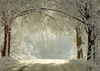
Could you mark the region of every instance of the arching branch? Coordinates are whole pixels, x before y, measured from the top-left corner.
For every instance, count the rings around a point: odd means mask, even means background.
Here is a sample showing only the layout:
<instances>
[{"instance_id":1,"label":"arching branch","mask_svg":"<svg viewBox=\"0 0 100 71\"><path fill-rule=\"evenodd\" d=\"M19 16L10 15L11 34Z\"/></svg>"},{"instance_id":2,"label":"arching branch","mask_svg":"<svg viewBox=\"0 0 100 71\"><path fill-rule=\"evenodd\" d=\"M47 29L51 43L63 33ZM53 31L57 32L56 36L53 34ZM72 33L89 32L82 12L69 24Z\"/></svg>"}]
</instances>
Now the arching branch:
<instances>
[{"instance_id":1,"label":"arching branch","mask_svg":"<svg viewBox=\"0 0 100 71\"><path fill-rule=\"evenodd\" d=\"M23 16L29 14L33 12L36 12L36 9L29 9L31 10L27 10L20 13L12 18L12 20L13 20L18 17Z\"/></svg>"}]
</instances>

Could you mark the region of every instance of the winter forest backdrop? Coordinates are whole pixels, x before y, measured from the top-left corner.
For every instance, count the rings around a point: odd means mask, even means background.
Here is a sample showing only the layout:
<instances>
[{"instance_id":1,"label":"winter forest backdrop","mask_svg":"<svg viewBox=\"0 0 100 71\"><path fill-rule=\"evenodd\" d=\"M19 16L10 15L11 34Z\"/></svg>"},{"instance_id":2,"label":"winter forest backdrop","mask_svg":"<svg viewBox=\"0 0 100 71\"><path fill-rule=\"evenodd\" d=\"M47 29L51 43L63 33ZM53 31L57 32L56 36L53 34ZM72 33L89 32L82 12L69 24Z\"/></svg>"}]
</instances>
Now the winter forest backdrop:
<instances>
[{"instance_id":1,"label":"winter forest backdrop","mask_svg":"<svg viewBox=\"0 0 100 71\"><path fill-rule=\"evenodd\" d=\"M12 57L18 59L24 59L22 58L29 59L80 59L91 62L95 64L99 64L100 60L100 35L100 31L99 33L100 27L100 0L0 0L0 46L1 58L6 56L7 57Z\"/></svg>"}]
</instances>

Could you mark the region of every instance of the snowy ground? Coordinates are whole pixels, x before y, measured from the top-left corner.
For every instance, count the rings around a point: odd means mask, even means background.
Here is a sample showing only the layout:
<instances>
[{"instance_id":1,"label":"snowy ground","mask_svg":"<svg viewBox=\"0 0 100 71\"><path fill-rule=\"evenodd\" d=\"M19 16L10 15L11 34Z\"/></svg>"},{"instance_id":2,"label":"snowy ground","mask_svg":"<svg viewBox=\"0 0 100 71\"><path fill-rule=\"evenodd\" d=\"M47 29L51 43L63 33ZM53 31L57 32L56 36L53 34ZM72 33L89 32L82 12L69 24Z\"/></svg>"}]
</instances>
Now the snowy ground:
<instances>
[{"instance_id":1,"label":"snowy ground","mask_svg":"<svg viewBox=\"0 0 100 71\"><path fill-rule=\"evenodd\" d=\"M15 58L7 57L2 57L4 58L0 58L0 71L11 71L12 69L13 68L19 67L17 66L20 64L19 61L14 59Z\"/></svg>"},{"instance_id":2,"label":"snowy ground","mask_svg":"<svg viewBox=\"0 0 100 71\"><path fill-rule=\"evenodd\" d=\"M25 60L21 60L19 61L12 58L6 57L2 58L0 58L0 71L100 71L100 65L96 65L91 63L86 62L88 61L76 60L66 60L52 59L37 59Z\"/></svg>"},{"instance_id":3,"label":"snowy ground","mask_svg":"<svg viewBox=\"0 0 100 71\"><path fill-rule=\"evenodd\" d=\"M32 60L22 60L19 62L23 65L16 71L100 71L100 66L99 65L95 65L87 62L86 61L78 60L66 60L52 59L36 59Z\"/></svg>"},{"instance_id":4,"label":"snowy ground","mask_svg":"<svg viewBox=\"0 0 100 71\"><path fill-rule=\"evenodd\" d=\"M63 60L53 59L54 60L50 59L36 59L32 60L29 60L25 61L27 60L22 60L20 61L23 66L21 66L23 67L18 70L20 71L20 69L24 68L24 71L59 71L57 70L62 68L60 67L62 66L58 66L65 63L66 61L67 63L67 60ZM63 70L59 70L61 71Z\"/></svg>"},{"instance_id":5,"label":"snowy ground","mask_svg":"<svg viewBox=\"0 0 100 71\"><path fill-rule=\"evenodd\" d=\"M20 60L19 62L23 64L29 64L27 63L36 64L36 63L47 64L53 63L60 64L64 64L64 63L69 61L67 60L65 60L61 59L63 60L57 59L31 59L29 60Z\"/></svg>"}]
</instances>

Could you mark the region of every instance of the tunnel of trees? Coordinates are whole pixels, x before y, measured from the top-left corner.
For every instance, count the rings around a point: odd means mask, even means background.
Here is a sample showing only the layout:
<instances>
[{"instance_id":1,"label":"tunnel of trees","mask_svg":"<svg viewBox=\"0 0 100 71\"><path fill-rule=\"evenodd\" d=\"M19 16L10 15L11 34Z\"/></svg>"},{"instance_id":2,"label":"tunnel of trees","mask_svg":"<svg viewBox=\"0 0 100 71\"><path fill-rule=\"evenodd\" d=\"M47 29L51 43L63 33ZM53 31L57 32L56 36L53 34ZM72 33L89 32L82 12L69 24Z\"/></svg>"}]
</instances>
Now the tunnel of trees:
<instances>
[{"instance_id":1,"label":"tunnel of trees","mask_svg":"<svg viewBox=\"0 0 100 71\"><path fill-rule=\"evenodd\" d=\"M19 47L22 39L23 41L23 37L20 35L26 35L28 32L34 34L37 32L39 32L41 30L46 31L48 27L50 30L51 28L51 32L55 34L58 33L67 35L67 32L71 32L70 37L73 32L72 29L76 32L76 39L77 53L77 57L78 59L83 58L84 54L82 49L85 48L87 49L86 54L87 52L87 58L85 59L95 62L98 57L99 51L96 51L100 48L98 47L100 34L99 32L100 24L99 25L100 13L100 9L99 7L100 1L98 0L93 1L89 0L51 0L0 0L0 25L1 29L0 30L2 35L0 36L2 41L1 42L1 55L2 57L6 56L10 56L11 51L12 52L14 52L17 50L10 51L11 46L12 46L14 50L14 46L19 45ZM21 30L15 30L16 28ZM17 39L13 39L16 37L17 37ZM86 46L81 46L84 45ZM13 34L12 32L13 30ZM35 21L32 21L33 20ZM22 22L19 22L20 21ZM14 33L15 32L17 33ZM87 38L84 38L85 37Z\"/></svg>"}]
</instances>

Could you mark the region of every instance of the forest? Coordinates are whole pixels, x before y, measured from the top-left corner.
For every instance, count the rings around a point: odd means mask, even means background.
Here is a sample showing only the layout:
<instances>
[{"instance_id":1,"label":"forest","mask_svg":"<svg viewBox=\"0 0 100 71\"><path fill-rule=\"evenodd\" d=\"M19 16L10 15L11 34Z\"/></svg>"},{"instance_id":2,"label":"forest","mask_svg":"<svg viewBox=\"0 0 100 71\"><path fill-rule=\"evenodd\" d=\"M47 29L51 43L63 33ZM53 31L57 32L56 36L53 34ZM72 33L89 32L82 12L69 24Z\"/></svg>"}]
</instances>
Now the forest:
<instances>
[{"instance_id":1,"label":"forest","mask_svg":"<svg viewBox=\"0 0 100 71\"><path fill-rule=\"evenodd\" d=\"M0 71L99 71L100 69L100 41L100 26L100 0L49 0L0 0Z\"/></svg>"}]
</instances>

